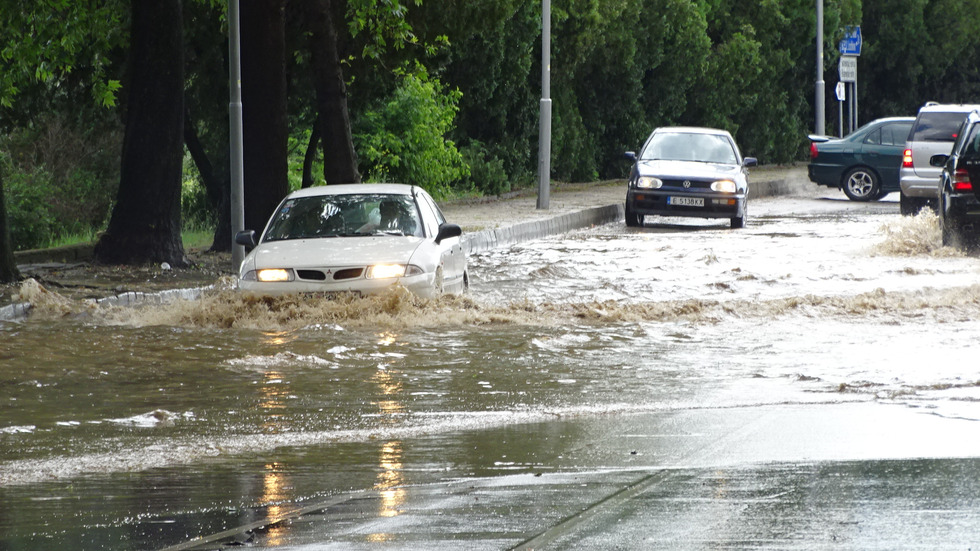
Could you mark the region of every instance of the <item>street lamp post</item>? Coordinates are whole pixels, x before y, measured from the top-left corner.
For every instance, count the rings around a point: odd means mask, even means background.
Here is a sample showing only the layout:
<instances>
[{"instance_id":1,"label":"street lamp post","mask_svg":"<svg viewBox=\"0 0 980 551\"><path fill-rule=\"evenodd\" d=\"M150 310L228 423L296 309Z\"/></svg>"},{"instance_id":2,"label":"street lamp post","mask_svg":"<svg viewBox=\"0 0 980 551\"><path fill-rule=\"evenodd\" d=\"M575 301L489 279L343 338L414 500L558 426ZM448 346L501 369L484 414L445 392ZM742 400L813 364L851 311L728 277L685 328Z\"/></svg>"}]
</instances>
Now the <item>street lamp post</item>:
<instances>
[{"instance_id":1,"label":"street lamp post","mask_svg":"<svg viewBox=\"0 0 980 551\"><path fill-rule=\"evenodd\" d=\"M552 103L550 96L550 0L542 0L542 96L540 101L539 158L537 209L547 210L549 206L550 180L551 132L551 125Z\"/></svg>"},{"instance_id":2,"label":"street lamp post","mask_svg":"<svg viewBox=\"0 0 980 551\"><path fill-rule=\"evenodd\" d=\"M229 73L230 101L229 106L230 128L230 150L231 164L230 168L231 184L230 197L232 232L232 261L236 274L244 258L244 247L235 243L235 236L244 229L243 154L243 113L241 87L240 34L239 0L228 0L229 48Z\"/></svg>"},{"instance_id":3,"label":"street lamp post","mask_svg":"<svg viewBox=\"0 0 980 551\"><path fill-rule=\"evenodd\" d=\"M823 66L823 0L816 0L816 70L815 109L815 133L818 135L825 135L825 86Z\"/></svg>"}]
</instances>

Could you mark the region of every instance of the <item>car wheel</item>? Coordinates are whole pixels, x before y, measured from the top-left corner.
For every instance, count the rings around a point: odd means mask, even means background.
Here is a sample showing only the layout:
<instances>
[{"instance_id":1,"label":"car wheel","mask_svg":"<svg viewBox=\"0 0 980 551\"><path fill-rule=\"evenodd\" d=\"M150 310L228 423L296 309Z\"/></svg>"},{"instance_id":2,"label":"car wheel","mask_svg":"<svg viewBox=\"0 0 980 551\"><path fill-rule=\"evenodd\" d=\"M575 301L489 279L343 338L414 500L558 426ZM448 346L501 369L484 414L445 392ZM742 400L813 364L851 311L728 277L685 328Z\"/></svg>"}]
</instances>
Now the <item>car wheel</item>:
<instances>
[{"instance_id":1,"label":"car wheel","mask_svg":"<svg viewBox=\"0 0 980 551\"><path fill-rule=\"evenodd\" d=\"M950 247L959 247L960 243L960 225L954 216L951 215L948 209L948 202L945 193L941 193L938 202L938 208L939 222L941 233L942 245Z\"/></svg>"},{"instance_id":2,"label":"car wheel","mask_svg":"<svg viewBox=\"0 0 980 551\"><path fill-rule=\"evenodd\" d=\"M928 205L928 200L915 197L910 197L903 193L900 193L900 211L902 215L911 216L916 215L924 207Z\"/></svg>"},{"instance_id":3,"label":"car wheel","mask_svg":"<svg viewBox=\"0 0 980 551\"><path fill-rule=\"evenodd\" d=\"M743 207L742 216L737 216L730 219L730 225L731 229L739 229L744 228L747 216L747 205Z\"/></svg>"},{"instance_id":4,"label":"car wheel","mask_svg":"<svg viewBox=\"0 0 980 551\"><path fill-rule=\"evenodd\" d=\"M642 224L642 216L637 214L631 210L627 204L625 211L625 220L627 227L640 227Z\"/></svg>"},{"instance_id":5,"label":"car wheel","mask_svg":"<svg viewBox=\"0 0 980 551\"><path fill-rule=\"evenodd\" d=\"M845 175L843 190L850 200L866 202L878 198L880 190L880 182L878 176L872 171L866 168L854 168Z\"/></svg>"}]
</instances>

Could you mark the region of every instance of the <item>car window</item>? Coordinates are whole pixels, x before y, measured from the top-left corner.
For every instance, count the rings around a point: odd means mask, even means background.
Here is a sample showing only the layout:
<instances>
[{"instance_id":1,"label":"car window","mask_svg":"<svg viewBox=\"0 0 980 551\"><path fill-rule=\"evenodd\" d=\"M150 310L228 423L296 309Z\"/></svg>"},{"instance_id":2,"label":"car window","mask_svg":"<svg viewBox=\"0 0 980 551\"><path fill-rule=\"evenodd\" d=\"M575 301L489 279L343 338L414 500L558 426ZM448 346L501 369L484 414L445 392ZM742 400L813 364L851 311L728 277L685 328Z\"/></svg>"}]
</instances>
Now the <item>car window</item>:
<instances>
[{"instance_id":1,"label":"car window","mask_svg":"<svg viewBox=\"0 0 980 551\"><path fill-rule=\"evenodd\" d=\"M867 144L871 144L876 145L881 144L882 128L878 128L868 133L863 142Z\"/></svg>"},{"instance_id":2,"label":"car window","mask_svg":"<svg viewBox=\"0 0 980 551\"><path fill-rule=\"evenodd\" d=\"M901 122L897 123L892 123L884 125L881 129L881 136L880 143L883 145L905 146L904 145L912 127L912 122Z\"/></svg>"},{"instance_id":3,"label":"car window","mask_svg":"<svg viewBox=\"0 0 980 551\"><path fill-rule=\"evenodd\" d=\"M966 117L966 113L938 112L922 112L917 119L912 133L909 137L910 141L918 142L923 141L940 141L951 142L955 141L957 132Z\"/></svg>"},{"instance_id":4,"label":"car window","mask_svg":"<svg viewBox=\"0 0 980 551\"><path fill-rule=\"evenodd\" d=\"M283 202L272 219L262 241L268 241L328 237L342 237L383 234L406 235L422 235L423 231L415 204L409 196L390 194L345 194L290 198Z\"/></svg>"},{"instance_id":5,"label":"car window","mask_svg":"<svg viewBox=\"0 0 980 551\"><path fill-rule=\"evenodd\" d=\"M641 160L669 160L737 164L737 157L732 142L725 135L676 132L662 132L654 135L646 145L640 157Z\"/></svg>"},{"instance_id":6,"label":"car window","mask_svg":"<svg viewBox=\"0 0 980 551\"><path fill-rule=\"evenodd\" d=\"M963 157L969 159L975 159L980 158L980 124L973 124L969 129L965 142L963 152Z\"/></svg>"}]
</instances>

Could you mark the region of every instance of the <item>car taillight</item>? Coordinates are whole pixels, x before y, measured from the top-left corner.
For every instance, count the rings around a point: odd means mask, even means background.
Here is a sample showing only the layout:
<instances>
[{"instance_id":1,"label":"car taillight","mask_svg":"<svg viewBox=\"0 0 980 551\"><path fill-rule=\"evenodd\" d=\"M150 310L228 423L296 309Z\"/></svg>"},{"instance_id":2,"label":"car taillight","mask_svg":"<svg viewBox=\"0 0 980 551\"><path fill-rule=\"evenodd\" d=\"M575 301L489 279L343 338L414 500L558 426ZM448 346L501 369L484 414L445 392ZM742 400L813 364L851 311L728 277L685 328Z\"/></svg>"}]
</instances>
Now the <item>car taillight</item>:
<instances>
[{"instance_id":1,"label":"car taillight","mask_svg":"<svg viewBox=\"0 0 980 551\"><path fill-rule=\"evenodd\" d=\"M810 151L810 155L811 159L813 159L817 158L819 152L815 142L811 142Z\"/></svg>"},{"instance_id":2,"label":"car taillight","mask_svg":"<svg viewBox=\"0 0 980 551\"><path fill-rule=\"evenodd\" d=\"M954 190L963 192L968 191L972 191L972 185L967 169L957 168L952 177L952 185Z\"/></svg>"},{"instance_id":3,"label":"car taillight","mask_svg":"<svg viewBox=\"0 0 980 551\"><path fill-rule=\"evenodd\" d=\"M904 168L914 168L912 157L912 153L911 149L905 149L903 153L902 166Z\"/></svg>"}]
</instances>

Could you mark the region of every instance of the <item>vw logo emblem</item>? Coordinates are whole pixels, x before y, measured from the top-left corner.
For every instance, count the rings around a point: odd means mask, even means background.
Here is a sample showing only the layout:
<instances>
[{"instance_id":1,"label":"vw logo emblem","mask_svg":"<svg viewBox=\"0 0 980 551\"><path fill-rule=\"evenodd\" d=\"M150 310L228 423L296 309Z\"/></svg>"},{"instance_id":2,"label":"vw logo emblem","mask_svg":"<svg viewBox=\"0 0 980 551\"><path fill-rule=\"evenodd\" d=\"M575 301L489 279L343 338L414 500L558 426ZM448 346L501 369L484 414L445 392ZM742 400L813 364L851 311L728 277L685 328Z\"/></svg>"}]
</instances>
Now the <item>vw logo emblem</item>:
<instances>
[{"instance_id":1,"label":"vw logo emblem","mask_svg":"<svg viewBox=\"0 0 980 551\"><path fill-rule=\"evenodd\" d=\"M690 188L691 184L692 183L688 180L685 180L682 185L683 185L684 188Z\"/></svg>"}]
</instances>

